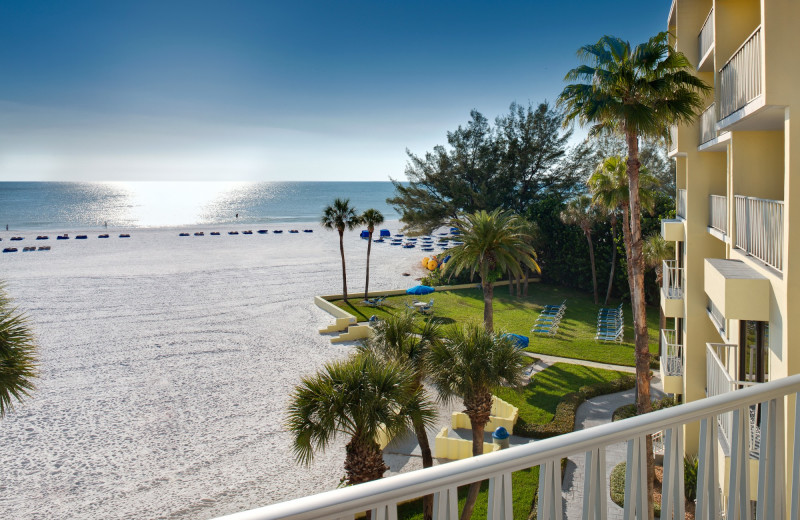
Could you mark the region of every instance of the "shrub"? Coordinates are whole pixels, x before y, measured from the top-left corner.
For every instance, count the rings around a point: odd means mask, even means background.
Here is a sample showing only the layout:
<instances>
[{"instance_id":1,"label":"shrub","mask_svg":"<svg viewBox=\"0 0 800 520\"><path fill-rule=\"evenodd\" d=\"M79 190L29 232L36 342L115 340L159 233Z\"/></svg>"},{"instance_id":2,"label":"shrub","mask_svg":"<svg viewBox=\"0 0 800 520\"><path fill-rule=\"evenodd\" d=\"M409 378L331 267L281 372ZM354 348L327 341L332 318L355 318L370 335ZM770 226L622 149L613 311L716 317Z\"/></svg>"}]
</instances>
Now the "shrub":
<instances>
[{"instance_id":1,"label":"shrub","mask_svg":"<svg viewBox=\"0 0 800 520\"><path fill-rule=\"evenodd\" d=\"M698 464L698 460L696 456L688 456L684 458L684 488L685 498L690 501L694 501L696 499Z\"/></svg>"},{"instance_id":2,"label":"shrub","mask_svg":"<svg viewBox=\"0 0 800 520\"><path fill-rule=\"evenodd\" d=\"M626 466L626 462L622 462L613 468L610 477L609 488L610 486L610 494L612 501L620 507L624 507L625 480ZM654 517L660 517L661 513L661 506L659 502L654 505Z\"/></svg>"},{"instance_id":3,"label":"shrub","mask_svg":"<svg viewBox=\"0 0 800 520\"><path fill-rule=\"evenodd\" d=\"M629 405L624 405L615 410L612 417L612 421L616 421L636 416L636 404L627 404ZM675 406L679 404L678 400L670 396L667 396L659 400L653 401L652 406L652 410L655 411Z\"/></svg>"},{"instance_id":4,"label":"shrub","mask_svg":"<svg viewBox=\"0 0 800 520\"><path fill-rule=\"evenodd\" d=\"M519 436L537 438L546 438L573 432L575 425L575 417L578 406L588 399L598 396L630 389L635 386L635 377L631 374L612 381L599 383L582 387L576 392L566 394L557 406L553 420L546 424L531 424L518 421L514 428L514 434Z\"/></svg>"}]
</instances>

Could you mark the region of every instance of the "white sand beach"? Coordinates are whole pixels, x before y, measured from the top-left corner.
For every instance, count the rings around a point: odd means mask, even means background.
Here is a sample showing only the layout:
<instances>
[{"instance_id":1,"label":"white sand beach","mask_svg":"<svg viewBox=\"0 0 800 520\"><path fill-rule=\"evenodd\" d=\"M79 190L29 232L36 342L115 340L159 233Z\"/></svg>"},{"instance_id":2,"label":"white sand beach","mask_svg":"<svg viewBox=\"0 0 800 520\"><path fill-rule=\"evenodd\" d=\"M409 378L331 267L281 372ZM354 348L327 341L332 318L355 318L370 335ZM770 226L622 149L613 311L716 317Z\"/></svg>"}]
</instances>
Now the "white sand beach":
<instances>
[{"instance_id":1,"label":"white sand beach","mask_svg":"<svg viewBox=\"0 0 800 520\"><path fill-rule=\"evenodd\" d=\"M313 304L313 295L341 292L341 269L337 234L313 224L268 225L269 229L283 228L283 235L258 235L254 225L220 226L221 236L210 236L211 227L127 230L132 237L118 239L119 229L109 230L110 239L97 239L102 230L87 232L88 240L56 240L57 232L0 232L0 247L17 246L20 252L0 254L0 277L21 308L27 310L40 345L41 375L35 395L0 422L0 518L23 519L209 518L334 488L342 477L343 443L319 454L310 469L295 464L283 424L288 396L303 374L311 374L327 360L345 357L351 347L332 344L316 331L332 319ZM373 243L371 289L410 287L423 272L418 261L426 252ZM354 231L345 236L349 287L355 298L363 288L366 244ZM23 246L51 245L51 251L22 252ZM177 233L203 230L205 237L179 237ZM288 234L290 228L314 228L314 233ZM233 230L253 229L254 235L226 235ZM34 240L38 234L49 234L47 242ZM11 236L25 236L23 242L8 242ZM398 222L384 226L397 233Z\"/></svg>"}]
</instances>

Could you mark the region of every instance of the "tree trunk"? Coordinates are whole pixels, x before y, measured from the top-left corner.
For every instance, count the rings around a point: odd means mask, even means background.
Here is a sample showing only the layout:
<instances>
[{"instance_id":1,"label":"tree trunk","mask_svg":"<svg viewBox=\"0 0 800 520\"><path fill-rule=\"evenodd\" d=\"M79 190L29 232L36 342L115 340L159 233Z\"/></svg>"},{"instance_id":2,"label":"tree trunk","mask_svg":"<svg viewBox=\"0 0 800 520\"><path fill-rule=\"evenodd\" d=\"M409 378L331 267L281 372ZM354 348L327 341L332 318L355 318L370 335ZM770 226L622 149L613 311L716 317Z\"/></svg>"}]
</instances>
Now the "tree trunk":
<instances>
[{"instance_id":1,"label":"tree trunk","mask_svg":"<svg viewBox=\"0 0 800 520\"><path fill-rule=\"evenodd\" d=\"M526 299L528 297L528 293L529 281L530 274L529 270L527 266L525 266L524 269L524 278L523 295Z\"/></svg>"},{"instance_id":2,"label":"tree trunk","mask_svg":"<svg viewBox=\"0 0 800 520\"><path fill-rule=\"evenodd\" d=\"M610 270L607 292L605 298L604 305L607 306L608 305L612 289L615 270L616 256L617 250L615 230L616 224L616 216L612 216L611 220L612 238L612 256Z\"/></svg>"},{"instance_id":3,"label":"tree trunk","mask_svg":"<svg viewBox=\"0 0 800 520\"><path fill-rule=\"evenodd\" d=\"M433 466L432 454L427 433L421 421L417 419L413 419L413 424L421 451L423 468L428 468ZM424 520L432 520L433 516L433 495L427 495L423 497L423 516Z\"/></svg>"},{"instance_id":4,"label":"tree trunk","mask_svg":"<svg viewBox=\"0 0 800 520\"><path fill-rule=\"evenodd\" d=\"M631 300L634 292L634 278L632 272L631 249L630 217L630 209L626 204L623 208L623 220L622 224L623 232L623 239L625 247L626 259L626 263L629 287L629 293L631 296Z\"/></svg>"},{"instance_id":5,"label":"tree trunk","mask_svg":"<svg viewBox=\"0 0 800 520\"><path fill-rule=\"evenodd\" d=\"M591 231L585 228L584 233L586 238L589 246L590 263L592 272L593 289L594 303L596 306L598 303L598 292L596 271L595 264L595 260L593 248L593 244L591 238Z\"/></svg>"},{"instance_id":6,"label":"tree trunk","mask_svg":"<svg viewBox=\"0 0 800 520\"><path fill-rule=\"evenodd\" d=\"M507 273L509 284L508 286L509 290L509 296L513 296L514 294L514 279L513 274L510 269L508 271L507 269Z\"/></svg>"},{"instance_id":7,"label":"tree trunk","mask_svg":"<svg viewBox=\"0 0 800 520\"><path fill-rule=\"evenodd\" d=\"M352 439L346 446L346 456L344 468L346 472L346 476L348 485L353 485L382 478L385 471L389 469L384 462L381 449L378 444L373 441L365 442L361 442L356 439Z\"/></svg>"},{"instance_id":8,"label":"tree trunk","mask_svg":"<svg viewBox=\"0 0 800 520\"><path fill-rule=\"evenodd\" d=\"M482 281L483 294L484 300L484 322L486 331L493 332L493 284L490 282Z\"/></svg>"},{"instance_id":9,"label":"tree trunk","mask_svg":"<svg viewBox=\"0 0 800 520\"><path fill-rule=\"evenodd\" d=\"M369 274L370 265L370 261L371 247L373 231L369 231L368 248L367 252L366 275L364 298L366 301L368 298Z\"/></svg>"},{"instance_id":10,"label":"tree trunk","mask_svg":"<svg viewBox=\"0 0 800 520\"><path fill-rule=\"evenodd\" d=\"M343 247L343 230L339 230L340 242L340 250L342 265L343 295L343 300L345 303L348 301L347 292L346 271L344 250Z\"/></svg>"},{"instance_id":11,"label":"tree trunk","mask_svg":"<svg viewBox=\"0 0 800 520\"><path fill-rule=\"evenodd\" d=\"M483 440L485 428L491 414L491 409L492 397L490 392L483 392L474 396L470 399L464 399L465 411L470 419L472 431L472 448L473 456L477 456L483 454ZM470 484L468 494L459 520L470 520L481 485L481 481Z\"/></svg>"},{"instance_id":12,"label":"tree trunk","mask_svg":"<svg viewBox=\"0 0 800 520\"><path fill-rule=\"evenodd\" d=\"M628 175L630 198L631 259L634 287L632 302L634 326L637 388L637 414L643 414L651 411L649 366L650 358L644 289L644 278L645 268L642 247L641 218L641 206L639 194L639 172L640 166L638 146L638 135L629 131L626 134L628 152L627 171ZM652 440L648 435L647 470L649 511L651 520L653 517L653 502L654 460L652 450Z\"/></svg>"}]
</instances>

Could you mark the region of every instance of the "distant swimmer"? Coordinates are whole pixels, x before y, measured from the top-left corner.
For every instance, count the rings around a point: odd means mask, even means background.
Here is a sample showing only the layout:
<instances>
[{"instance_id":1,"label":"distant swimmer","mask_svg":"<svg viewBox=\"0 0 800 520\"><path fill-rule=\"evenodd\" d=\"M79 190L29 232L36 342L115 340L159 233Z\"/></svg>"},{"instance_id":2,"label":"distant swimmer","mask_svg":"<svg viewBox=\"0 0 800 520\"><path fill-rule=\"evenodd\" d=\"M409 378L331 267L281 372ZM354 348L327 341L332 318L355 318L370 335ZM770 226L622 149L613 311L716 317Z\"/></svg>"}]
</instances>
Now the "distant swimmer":
<instances>
[{"instance_id":1,"label":"distant swimmer","mask_svg":"<svg viewBox=\"0 0 800 520\"><path fill-rule=\"evenodd\" d=\"M238 215L239 216L237 212L236 214L236 218L238 219Z\"/></svg>"}]
</instances>

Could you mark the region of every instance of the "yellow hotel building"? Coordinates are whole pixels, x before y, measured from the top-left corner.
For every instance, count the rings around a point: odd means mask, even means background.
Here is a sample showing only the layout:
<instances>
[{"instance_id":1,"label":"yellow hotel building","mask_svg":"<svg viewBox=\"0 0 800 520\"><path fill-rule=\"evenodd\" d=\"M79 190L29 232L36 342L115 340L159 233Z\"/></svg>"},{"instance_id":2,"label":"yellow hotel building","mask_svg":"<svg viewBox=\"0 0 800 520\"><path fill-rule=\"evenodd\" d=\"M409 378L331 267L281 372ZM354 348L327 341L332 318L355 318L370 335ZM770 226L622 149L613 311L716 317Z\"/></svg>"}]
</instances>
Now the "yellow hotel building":
<instances>
[{"instance_id":1,"label":"yellow hotel building","mask_svg":"<svg viewBox=\"0 0 800 520\"><path fill-rule=\"evenodd\" d=\"M661 304L666 316L674 318L675 327L662 332L662 374L666 391L682 395L687 402L800 373L800 132L800 0L674 0L667 19L673 45L687 56L702 79L714 89L707 95L707 108L694 124L672 127L670 155L676 162L677 219L662 221L663 238L676 243L676 260L665 262ZM721 464L729 465L730 421L720 421ZM755 423L762 410L751 406L750 449L757 452L761 432ZM692 424L686 427L686 452L698 452L698 430ZM787 407L787 424L794 424L793 407ZM752 458L751 478L757 471L757 459Z\"/></svg>"}]
</instances>

